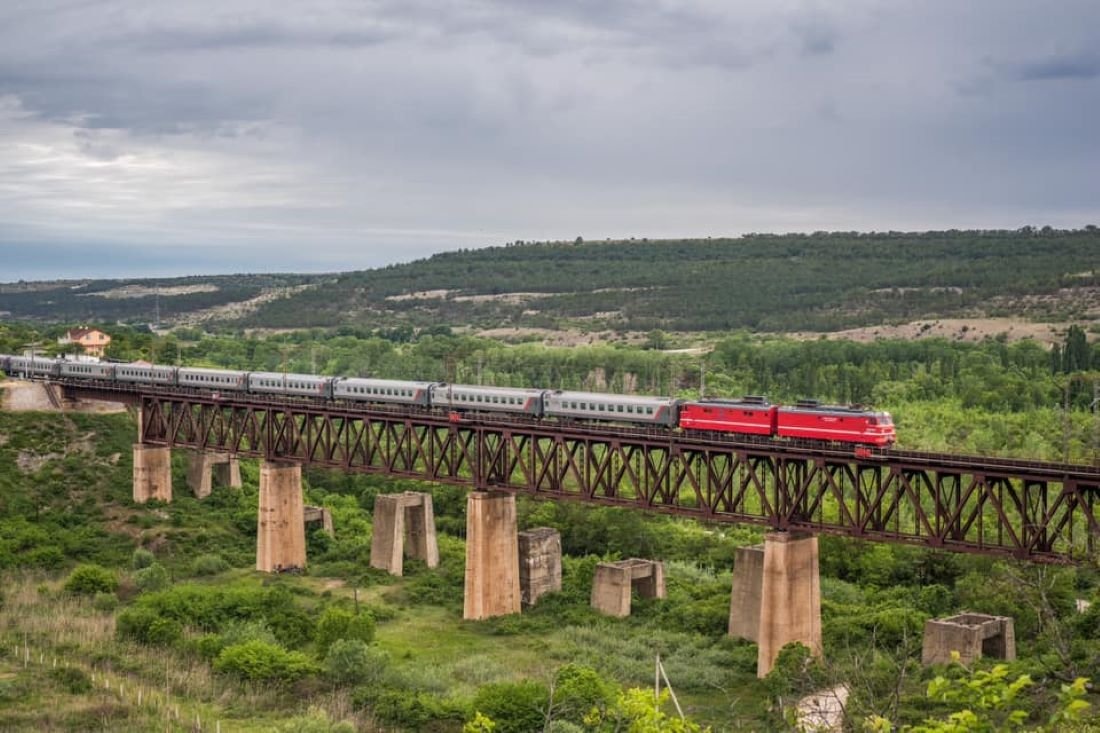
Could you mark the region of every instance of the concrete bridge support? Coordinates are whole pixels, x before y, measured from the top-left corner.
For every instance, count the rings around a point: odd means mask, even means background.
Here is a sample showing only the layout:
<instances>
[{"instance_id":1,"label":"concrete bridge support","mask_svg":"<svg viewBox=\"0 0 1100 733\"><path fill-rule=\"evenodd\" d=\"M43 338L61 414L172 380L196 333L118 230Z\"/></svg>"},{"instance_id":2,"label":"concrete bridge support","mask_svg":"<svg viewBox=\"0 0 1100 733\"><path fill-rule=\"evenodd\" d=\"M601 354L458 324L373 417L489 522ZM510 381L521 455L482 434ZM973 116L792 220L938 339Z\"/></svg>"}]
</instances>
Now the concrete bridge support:
<instances>
[{"instance_id":1,"label":"concrete bridge support","mask_svg":"<svg viewBox=\"0 0 1100 733\"><path fill-rule=\"evenodd\" d=\"M171 453L169 448L135 443L133 447L133 502L144 503L151 500L172 502Z\"/></svg>"},{"instance_id":2,"label":"concrete bridge support","mask_svg":"<svg viewBox=\"0 0 1100 733\"><path fill-rule=\"evenodd\" d=\"M370 565L375 568L385 570L392 575L399 576L403 575L403 559L405 555L423 560L430 569L439 565L439 556L431 493L422 492L404 492L400 494L378 495L374 506Z\"/></svg>"},{"instance_id":3,"label":"concrete bridge support","mask_svg":"<svg viewBox=\"0 0 1100 733\"><path fill-rule=\"evenodd\" d=\"M560 591L562 578L561 543L560 533L556 529L544 527L518 533L519 572L522 606L533 606L541 596L547 593Z\"/></svg>"},{"instance_id":4,"label":"concrete bridge support","mask_svg":"<svg viewBox=\"0 0 1100 733\"><path fill-rule=\"evenodd\" d=\"M239 461L238 457L224 452L196 451L189 453L187 477L188 485L196 498L204 498L210 495L214 484L236 488L240 488L242 484Z\"/></svg>"},{"instance_id":5,"label":"concrete bridge support","mask_svg":"<svg viewBox=\"0 0 1100 733\"><path fill-rule=\"evenodd\" d=\"M1013 618L972 613L964 613L952 617L928 620L925 625L923 638L922 661L924 665L952 663L952 652L958 652L962 664L969 665L984 656L1010 661L1016 660L1016 649Z\"/></svg>"},{"instance_id":6,"label":"concrete bridge support","mask_svg":"<svg viewBox=\"0 0 1100 733\"><path fill-rule=\"evenodd\" d=\"M619 617L630 616L632 589L637 588L641 597L650 598L666 598L666 591L663 562L633 558L616 562L598 563L594 577L591 598L591 606L603 614Z\"/></svg>"},{"instance_id":7,"label":"concrete bridge support","mask_svg":"<svg viewBox=\"0 0 1100 733\"><path fill-rule=\"evenodd\" d=\"M510 493L475 491L468 494L466 557L463 619L476 620L501 615L513 614L521 612L521 595L515 498Z\"/></svg>"},{"instance_id":8,"label":"concrete bridge support","mask_svg":"<svg viewBox=\"0 0 1100 733\"><path fill-rule=\"evenodd\" d=\"M306 564L306 553L303 496L300 465L262 461L260 466L257 553L256 569L262 572L275 572L292 568L303 568Z\"/></svg>"},{"instance_id":9,"label":"concrete bridge support","mask_svg":"<svg viewBox=\"0 0 1100 733\"><path fill-rule=\"evenodd\" d=\"M326 507L305 506L303 518L305 525L320 524L322 532L334 537L334 529L331 511Z\"/></svg>"},{"instance_id":10,"label":"concrete bridge support","mask_svg":"<svg viewBox=\"0 0 1100 733\"><path fill-rule=\"evenodd\" d=\"M758 643L758 677L764 677L770 672L782 647L788 643L801 642L819 657L822 652L818 539L811 534L795 532L771 532L765 536L765 545L738 549L733 577L729 630L730 634Z\"/></svg>"}]
</instances>

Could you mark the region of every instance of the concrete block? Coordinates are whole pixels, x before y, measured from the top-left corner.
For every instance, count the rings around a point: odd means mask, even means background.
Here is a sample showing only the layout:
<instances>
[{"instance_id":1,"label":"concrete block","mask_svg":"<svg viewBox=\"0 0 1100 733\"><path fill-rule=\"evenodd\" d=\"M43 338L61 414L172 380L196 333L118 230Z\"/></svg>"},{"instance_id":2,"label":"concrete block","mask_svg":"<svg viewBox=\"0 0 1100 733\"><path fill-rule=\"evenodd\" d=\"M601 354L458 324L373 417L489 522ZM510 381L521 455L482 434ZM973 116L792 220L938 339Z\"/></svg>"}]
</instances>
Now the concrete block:
<instances>
[{"instance_id":1,"label":"concrete block","mask_svg":"<svg viewBox=\"0 0 1100 733\"><path fill-rule=\"evenodd\" d=\"M187 482L195 497L200 499L209 496L216 481L218 485L239 488L241 483L239 460L236 456L224 452L194 451L188 454Z\"/></svg>"},{"instance_id":2,"label":"concrete block","mask_svg":"<svg viewBox=\"0 0 1100 733\"><path fill-rule=\"evenodd\" d=\"M403 559L405 555L423 560L429 568L438 567L439 556L431 493L422 492L404 492L400 494L380 495L376 497L372 522L371 567L385 570L392 575L399 576L403 575Z\"/></svg>"},{"instance_id":3,"label":"concrete block","mask_svg":"<svg viewBox=\"0 0 1100 733\"><path fill-rule=\"evenodd\" d=\"M664 564L659 561L634 558L626 560L597 564L590 601L592 607L602 614L619 617L630 616L632 590L637 589L641 597L656 598L665 598L667 594L664 576Z\"/></svg>"},{"instance_id":4,"label":"concrete block","mask_svg":"<svg viewBox=\"0 0 1100 733\"><path fill-rule=\"evenodd\" d=\"M543 527L518 533L519 568L522 605L527 606L534 605L539 597L547 593L560 591L562 577L561 542L559 530Z\"/></svg>"},{"instance_id":5,"label":"concrete block","mask_svg":"<svg viewBox=\"0 0 1100 733\"><path fill-rule=\"evenodd\" d=\"M1016 649L1013 618L973 613L964 613L951 617L926 621L922 652L922 663L926 665L951 663L953 652L958 652L961 663L968 665L984 656L1009 661L1016 660Z\"/></svg>"},{"instance_id":6,"label":"concrete block","mask_svg":"<svg viewBox=\"0 0 1100 733\"><path fill-rule=\"evenodd\" d=\"M305 506L304 509L303 519L304 523L307 527L311 524L319 524L323 532L334 537L334 529L331 511L325 507Z\"/></svg>"},{"instance_id":7,"label":"concrete block","mask_svg":"<svg viewBox=\"0 0 1100 733\"><path fill-rule=\"evenodd\" d=\"M471 621L495 616L521 612L521 592L519 578L519 559L515 499L513 495L500 492L473 491L468 495L465 582L463 618Z\"/></svg>"}]
</instances>

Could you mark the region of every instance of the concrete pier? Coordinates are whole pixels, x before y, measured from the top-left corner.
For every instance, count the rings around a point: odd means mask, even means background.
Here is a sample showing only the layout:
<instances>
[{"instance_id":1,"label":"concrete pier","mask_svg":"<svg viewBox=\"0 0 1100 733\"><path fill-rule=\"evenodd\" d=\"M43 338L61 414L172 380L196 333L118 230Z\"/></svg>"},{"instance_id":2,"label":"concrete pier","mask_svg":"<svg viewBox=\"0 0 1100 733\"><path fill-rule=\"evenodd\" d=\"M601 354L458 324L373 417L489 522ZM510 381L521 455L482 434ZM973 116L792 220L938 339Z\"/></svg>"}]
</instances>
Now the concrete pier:
<instances>
[{"instance_id":1,"label":"concrete pier","mask_svg":"<svg viewBox=\"0 0 1100 733\"><path fill-rule=\"evenodd\" d=\"M948 664L952 662L952 652L958 652L961 664L968 665L983 657L1012 661L1016 659L1016 649L1013 618L973 613L965 613L942 619L933 619L926 622L924 630L922 654L922 663L926 665L939 664Z\"/></svg>"},{"instance_id":2,"label":"concrete pier","mask_svg":"<svg viewBox=\"0 0 1100 733\"><path fill-rule=\"evenodd\" d=\"M625 617L630 615L632 591L636 588L642 598L666 598L666 591L663 562L633 558L623 561L599 563L596 569L591 596L591 606L601 613L612 616Z\"/></svg>"},{"instance_id":3,"label":"concrete pier","mask_svg":"<svg viewBox=\"0 0 1100 733\"><path fill-rule=\"evenodd\" d=\"M522 603L524 607L534 605L541 596L547 593L560 591L562 579L561 540L558 530L551 528L541 527L518 533L519 571Z\"/></svg>"},{"instance_id":4,"label":"concrete pier","mask_svg":"<svg viewBox=\"0 0 1100 733\"><path fill-rule=\"evenodd\" d=\"M755 642L759 641L760 622L764 569L765 544L737 547L733 571L728 631L728 635Z\"/></svg>"},{"instance_id":5,"label":"concrete pier","mask_svg":"<svg viewBox=\"0 0 1100 733\"><path fill-rule=\"evenodd\" d=\"M144 503L151 500L172 502L171 455L169 447L146 445L137 442L133 446L133 502Z\"/></svg>"},{"instance_id":6,"label":"concrete pier","mask_svg":"<svg viewBox=\"0 0 1100 733\"><path fill-rule=\"evenodd\" d=\"M322 532L334 537L334 529L332 515L330 510L324 507L308 506L304 507L303 521L307 527L312 524L320 524Z\"/></svg>"},{"instance_id":7,"label":"concrete pier","mask_svg":"<svg viewBox=\"0 0 1100 733\"><path fill-rule=\"evenodd\" d=\"M242 486L239 461L238 457L224 452L196 451L188 454L188 461L187 482L195 497L200 499L209 496L215 484L234 488L238 488Z\"/></svg>"},{"instance_id":8,"label":"concrete pier","mask_svg":"<svg viewBox=\"0 0 1100 733\"><path fill-rule=\"evenodd\" d=\"M300 465L262 461L260 471L256 569L262 572L276 572L293 568L303 568L306 564L306 552L304 518L304 506Z\"/></svg>"},{"instance_id":9,"label":"concrete pier","mask_svg":"<svg viewBox=\"0 0 1100 733\"><path fill-rule=\"evenodd\" d=\"M509 493L475 491L468 494L467 509L467 531L464 606L463 619L473 620L521 612L521 595L515 497Z\"/></svg>"},{"instance_id":10,"label":"concrete pier","mask_svg":"<svg viewBox=\"0 0 1100 733\"><path fill-rule=\"evenodd\" d=\"M431 494L424 492L405 492L400 494L378 495L375 500L373 520L370 565L396 576L402 576L404 555L423 560L430 569L439 565L439 555Z\"/></svg>"},{"instance_id":11,"label":"concrete pier","mask_svg":"<svg viewBox=\"0 0 1100 733\"><path fill-rule=\"evenodd\" d=\"M811 534L795 532L771 532L766 535L764 545L739 549L737 553L731 597L729 634L757 642L758 646L758 677L764 677L770 672L782 647L793 642L802 643L818 656L822 654L818 539Z\"/></svg>"}]
</instances>

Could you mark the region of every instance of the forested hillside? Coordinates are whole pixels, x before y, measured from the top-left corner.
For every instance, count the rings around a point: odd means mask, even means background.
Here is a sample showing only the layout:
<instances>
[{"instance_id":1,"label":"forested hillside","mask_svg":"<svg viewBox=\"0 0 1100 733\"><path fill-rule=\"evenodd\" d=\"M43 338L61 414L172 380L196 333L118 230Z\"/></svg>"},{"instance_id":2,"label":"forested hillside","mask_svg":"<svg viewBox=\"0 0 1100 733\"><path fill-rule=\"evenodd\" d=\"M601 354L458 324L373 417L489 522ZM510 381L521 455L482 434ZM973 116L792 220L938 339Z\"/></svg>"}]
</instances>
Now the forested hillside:
<instances>
[{"instance_id":1,"label":"forested hillside","mask_svg":"<svg viewBox=\"0 0 1100 733\"><path fill-rule=\"evenodd\" d=\"M446 253L406 265L341 275L331 285L268 304L243 320L247 325L291 327L337 325L354 321L493 326L553 326L581 322L617 329L723 330L741 328L766 331L827 330L922 317L962 314L1017 315L1059 319L1080 318L1090 306L1091 290L1100 284L1100 232L1093 228L1079 231L1027 230L1014 231L784 235L750 235L736 239L527 244ZM1037 299L1022 296L1053 295L1067 287L1078 295Z\"/></svg>"},{"instance_id":2,"label":"forested hillside","mask_svg":"<svg viewBox=\"0 0 1100 733\"><path fill-rule=\"evenodd\" d=\"M1086 319L1100 312L1100 231L1092 226L1082 230L955 231L918 233L822 233L811 235L749 235L734 239L529 243L443 253L411 263L328 276L250 275L134 281L101 281L0 285L0 314L15 319L150 323L158 317L166 324L194 322L198 318L227 327L283 328L382 325L389 327L570 327L578 329L713 331L740 329L778 332L812 330L823 331L932 317L964 316L1008 316L1062 322Z\"/></svg>"}]
</instances>

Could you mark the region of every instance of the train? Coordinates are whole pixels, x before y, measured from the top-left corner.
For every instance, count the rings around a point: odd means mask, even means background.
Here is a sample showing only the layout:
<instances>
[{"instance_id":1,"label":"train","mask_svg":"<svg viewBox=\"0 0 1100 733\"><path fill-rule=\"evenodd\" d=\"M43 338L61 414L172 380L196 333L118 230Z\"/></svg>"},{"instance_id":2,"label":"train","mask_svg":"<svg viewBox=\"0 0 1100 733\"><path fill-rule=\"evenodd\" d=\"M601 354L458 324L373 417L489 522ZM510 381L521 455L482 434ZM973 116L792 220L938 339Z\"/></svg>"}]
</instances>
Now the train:
<instances>
[{"instance_id":1,"label":"train","mask_svg":"<svg viewBox=\"0 0 1100 733\"><path fill-rule=\"evenodd\" d=\"M169 366L144 363L113 363L5 355L0 354L0 369L9 376L36 379L62 378L121 384L135 384L236 393L318 399L349 404L395 405L416 409L444 411L455 420L467 415L508 415L565 422L592 422L651 426L693 434L729 434L774 439L821 441L860 446L888 447L896 442L896 431L890 413L859 406L832 405L806 399L791 405L774 404L765 397L683 399L534 388L515 388L416 381Z\"/></svg>"}]
</instances>

